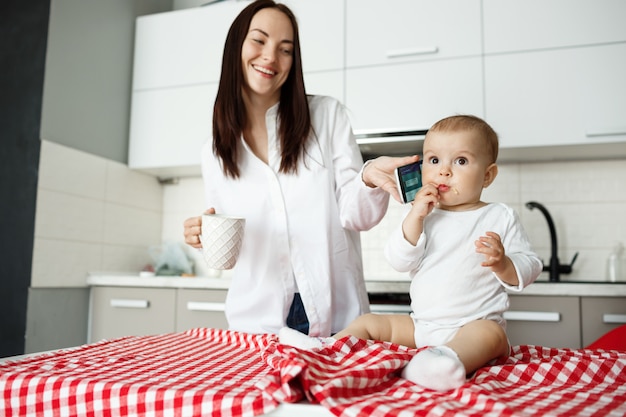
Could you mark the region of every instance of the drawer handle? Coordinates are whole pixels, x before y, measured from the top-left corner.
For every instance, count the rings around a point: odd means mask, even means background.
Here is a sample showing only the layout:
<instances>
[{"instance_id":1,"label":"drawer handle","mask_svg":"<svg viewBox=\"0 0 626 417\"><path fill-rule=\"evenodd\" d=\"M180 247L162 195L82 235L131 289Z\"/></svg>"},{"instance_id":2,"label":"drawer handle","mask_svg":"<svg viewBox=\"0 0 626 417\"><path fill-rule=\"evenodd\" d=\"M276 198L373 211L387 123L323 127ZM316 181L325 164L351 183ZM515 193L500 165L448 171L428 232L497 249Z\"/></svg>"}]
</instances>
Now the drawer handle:
<instances>
[{"instance_id":1,"label":"drawer handle","mask_svg":"<svg viewBox=\"0 0 626 417\"><path fill-rule=\"evenodd\" d=\"M192 311L204 311L221 312L225 312L225 303L209 302L202 302L188 301L187 304L187 310Z\"/></svg>"},{"instance_id":2,"label":"drawer handle","mask_svg":"<svg viewBox=\"0 0 626 417\"><path fill-rule=\"evenodd\" d=\"M626 323L626 314L611 314L607 313L602 316L603 323L610 324L622 324Z\"/></svg>"},{"instance_id":3,"label":"drawer handle","mask_svg":"<svg viewBox=\"0 0 626 417\"><path fill-rule=\"evenodd\" d=\"M150 306L149 300L133 299L110 299L110 306L116 308L131 308L142 309L146 309Z\"/></svg>"},{"instance_id":4,"label":"drawer handle","mask_svg":"<svg viewBox=\"0 0 626 417\"><path fill-rule=\"evenodd\" d=\"M411 307L406 305L386 304L371 304L370 307L371 312L375 313L384 314L400 314L411 313Z\"/></svg>"},{"instance_id":5,"label":"drawer handle","mask_svg":"<svg viewBox=\"0 0 626 417\"><path fill-rule=\"evenodd\" d=\"M413 56L422 55L434 54L438 53L438 47L434 46L434 47L410 48L406 49L390 50L386 52L387 58L397 58Z\"/></svg>"},{"instance_id":6,"label":"drawer handle","mask_svg":"<svg viewBox=\"0 0 626 417\"><path fill-rule=\"evenodd\" d=\"M513 321L525 321L548 322L560 322L560 312L548 312L526 311L507 311L502 315L506 320Z\"/></svg>"}]
</instances>

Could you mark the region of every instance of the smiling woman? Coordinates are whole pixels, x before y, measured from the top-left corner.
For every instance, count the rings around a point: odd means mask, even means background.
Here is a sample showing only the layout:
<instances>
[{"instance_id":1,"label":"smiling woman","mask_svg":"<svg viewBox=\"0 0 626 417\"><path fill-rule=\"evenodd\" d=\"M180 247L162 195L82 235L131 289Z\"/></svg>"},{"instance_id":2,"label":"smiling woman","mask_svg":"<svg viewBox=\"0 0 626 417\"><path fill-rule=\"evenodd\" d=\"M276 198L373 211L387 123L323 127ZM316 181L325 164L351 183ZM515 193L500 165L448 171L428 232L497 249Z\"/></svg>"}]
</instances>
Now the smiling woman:
<instances>
[{"instance_id":1,"label":"smiling woman","mask_svg":"<svg viewBox=\"0 0 626 417\"><path fill-rule=\"evenodd\" d=\"M226 37L220 81L214 108L212 139L203 147L202 164L207 212L225 214L247 219L243 241L226 302L226 315L231 329L253 333L275 333L286 325L314 335L329 335L369 309L363 277L359 232L370 229L382 219L388 206L389 193L399 200L394 173L395 168L415 161L417 157L395 158L380 157L364 166L346 111L339 101L329 97L307 96L305 91L297 20L289 8L272 0L257 0L245 8L235 19ZM193 247L200 248L201 215L185 220L185 241Z\"/></svg>"}]
</instances>

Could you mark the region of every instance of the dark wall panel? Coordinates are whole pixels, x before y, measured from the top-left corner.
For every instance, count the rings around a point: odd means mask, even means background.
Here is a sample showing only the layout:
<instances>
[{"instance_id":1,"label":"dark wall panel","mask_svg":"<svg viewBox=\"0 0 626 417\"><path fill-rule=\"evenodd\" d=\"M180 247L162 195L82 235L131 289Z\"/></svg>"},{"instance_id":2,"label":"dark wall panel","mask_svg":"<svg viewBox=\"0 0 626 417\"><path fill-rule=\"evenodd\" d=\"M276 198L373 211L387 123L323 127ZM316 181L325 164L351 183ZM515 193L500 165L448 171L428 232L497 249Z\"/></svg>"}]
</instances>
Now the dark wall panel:
<instances>
[{"instance_id":1,"label":"dark wall panel","mask_svg":"<svg viewBox=\"0 0 626 417\"><path fill-rule=\"evenodd\" d=\"M40 143L40 126L50 0L34 0L27 2L19 0L5 0L0 3L0 246L0 357L24 353L28 291L30 283Z\"/></svg>"}]
</instances>

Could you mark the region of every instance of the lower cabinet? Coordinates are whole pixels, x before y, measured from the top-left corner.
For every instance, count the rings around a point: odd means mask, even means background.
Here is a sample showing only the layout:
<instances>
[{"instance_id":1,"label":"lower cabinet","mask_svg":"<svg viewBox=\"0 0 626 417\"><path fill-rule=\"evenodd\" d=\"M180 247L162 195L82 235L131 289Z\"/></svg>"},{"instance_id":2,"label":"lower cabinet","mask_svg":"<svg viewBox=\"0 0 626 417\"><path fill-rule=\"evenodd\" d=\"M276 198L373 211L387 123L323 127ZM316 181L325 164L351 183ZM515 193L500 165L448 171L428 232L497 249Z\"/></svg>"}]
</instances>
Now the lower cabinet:
<instances>
[{"instance_id":1,"label":"lower cabinet","mask_svg":"<svg viewBox=\"0 0 626 417\"><path fill-rule=\"evenodd\" d=\"M609 331L621 325L626 324L626 297L560 296L536 296L510 295L510 309L504 314L507 321L507 334L512 345L529 344L561 348L582 348L590 344Z\"/></svg>"},{"instance_id":2,"label":"lower cabinet","mask_svg":"<svg viewBox=\"0 0 626 417\"><path fill-rule=\"evenodd\" d=\"M144 287L103 287L97 286L91 288L90 323L89 342L131 335L145 335L167 333L182 331L195 327L228 328L224 312L224 304L227 290L160 288Z\"/></svg>"},{"instance_id":3,"label":"lower cabinet","mask_svg":"<svg viewBox=\"0 0 626 417\"><path fill-rule=\"evenodd\" d=\"M626 323L626 297L581 297L581 304L582 342L583 347L590 344L609 331Z\"/></svg>"},{"instance_id":4,"label":"lower cabinet","mask_svg":"<svg viewBox=\"0 0 626 417\"><path fill-rule=\"evenodd\" d=\"M225 303L226 291L222 290L177 289L176 317L176 331L183 331L191 328L206 327L227 329L228 325L225 314Z\"/></svg>"},{"instance_id":5,"label":"lower cabinet","mask_svg":"<svg viewBox=\"0 0 626 417\"><path fill-rule=\"evenodd\" d=\"M510 309L504 314L507 321L507 334L512 345L520 345L525 344L565 348L581 348L580 316L579 297L563 296L536 296L510 295Z\"/></svg>"}]
</instances>

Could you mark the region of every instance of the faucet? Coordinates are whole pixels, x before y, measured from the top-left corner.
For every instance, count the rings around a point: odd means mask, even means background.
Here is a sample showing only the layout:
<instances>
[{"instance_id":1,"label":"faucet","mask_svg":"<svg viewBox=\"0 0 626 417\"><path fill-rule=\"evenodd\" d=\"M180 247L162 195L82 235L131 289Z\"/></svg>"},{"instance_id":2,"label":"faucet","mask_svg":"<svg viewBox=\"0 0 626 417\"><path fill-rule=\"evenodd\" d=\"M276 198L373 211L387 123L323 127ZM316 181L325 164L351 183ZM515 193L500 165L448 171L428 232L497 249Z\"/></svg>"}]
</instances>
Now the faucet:
<instances>
[{"instance_id":1,"label":"faucet","mask_svg":"<svg viewBox=\"0 0 626 417\"><path fill-rule=\"evenodd\" d=\"M560 274L568 274L572 272L572 267L578 255L578 252L576 252L570 264L561 265L558 256L558 251L556 230L551 216L547 209L541 204L537 202L531 201L526 203L526 207L531 210L535 208L539 209L546 219L549 228L551 240L551 255L549 265L543 265L543 271L549 271L549 282L560 282Z\"/></svg>"}]
</instances>

